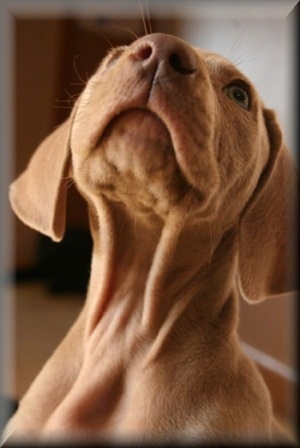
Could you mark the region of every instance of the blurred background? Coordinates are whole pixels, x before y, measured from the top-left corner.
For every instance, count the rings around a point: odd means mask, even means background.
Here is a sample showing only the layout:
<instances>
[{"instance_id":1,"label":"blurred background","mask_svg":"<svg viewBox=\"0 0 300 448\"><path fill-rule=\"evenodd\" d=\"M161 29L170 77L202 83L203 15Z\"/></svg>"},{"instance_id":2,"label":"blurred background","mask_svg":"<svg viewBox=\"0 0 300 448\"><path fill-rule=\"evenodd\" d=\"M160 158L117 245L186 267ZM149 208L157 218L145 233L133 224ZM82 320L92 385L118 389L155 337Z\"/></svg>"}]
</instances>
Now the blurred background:
<instances>
[{"instance_id":1,"label":"blurred background","mask_svg":"<svg viewBox=\"0 0 300 448\"><path fill-rule=\"evenodd\" d=\"M73 187L69 189L66 236L60 244L54 243L25 226L12 215L7 200L7 186L26 166L31 155L41 140L69 115L73 102L110 48L130 43L137 37L151 31L173 34L184 39L191 44L217 52L232 60L255 84L267 106L277 111L288 146L295 153L295 102L296 66L295 1L197 1L116 1L34 1L12 2L8 0L1 3L1 213L1 371L1 395L13 408L76 318L83 304L88 280L91 251L91 239L89 235L86 205ZM241 303L240 333L245 349L257 362L272 393L276 413L288 428L295 431L297 409L296 394L296 305L294 296L274 299L255 306ZM2 413L2 425L9 413Z\"/></svg>"}]
</instances>

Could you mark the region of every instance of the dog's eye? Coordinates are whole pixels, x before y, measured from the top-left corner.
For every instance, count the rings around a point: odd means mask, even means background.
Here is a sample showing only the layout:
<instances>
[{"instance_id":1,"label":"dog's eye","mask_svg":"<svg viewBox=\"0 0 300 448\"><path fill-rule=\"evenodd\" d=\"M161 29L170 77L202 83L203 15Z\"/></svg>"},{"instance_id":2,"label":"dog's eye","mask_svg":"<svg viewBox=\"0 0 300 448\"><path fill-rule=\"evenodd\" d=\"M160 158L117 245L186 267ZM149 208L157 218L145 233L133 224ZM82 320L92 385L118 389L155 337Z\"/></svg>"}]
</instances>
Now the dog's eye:
<instances>
[{"instance_id":1,"label":"dog's eye","mask_svg":"<svg viewBox=\"0 0 300 448\"><path fill-rule=\"evenodd\" d=\"M225 91L227 96L234 101L241 107L245 109L248 109L250 103L248 94L246 90L240 86L238 85L231 85L227 87L226 87Z\"/></svg>"}]
</instances>

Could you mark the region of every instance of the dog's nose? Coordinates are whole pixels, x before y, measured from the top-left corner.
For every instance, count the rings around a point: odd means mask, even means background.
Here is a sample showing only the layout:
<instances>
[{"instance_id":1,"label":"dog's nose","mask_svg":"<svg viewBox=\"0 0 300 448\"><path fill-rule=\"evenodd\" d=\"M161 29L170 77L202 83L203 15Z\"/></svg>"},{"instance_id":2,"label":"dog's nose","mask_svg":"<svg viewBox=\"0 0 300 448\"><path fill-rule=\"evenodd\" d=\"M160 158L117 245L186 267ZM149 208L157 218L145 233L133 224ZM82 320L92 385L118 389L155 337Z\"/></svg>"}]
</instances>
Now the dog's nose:
<instances>
[{"instance_id":1,"label":"dog's nose","mask_svg":"<svg viewBox=\"0 0 300 448\"><path fill-rule=\"evenodd\" d=\"M186 76L195 73L197 66L195 52L190 46L180 39L173 36L159 33L148 35L136 41L132 46L132 50L130 55L133 60L142 64L143 68L148 71L152 71L156 79L160 78L164 78L174 74Z\"/></svg>"}]
</instances>

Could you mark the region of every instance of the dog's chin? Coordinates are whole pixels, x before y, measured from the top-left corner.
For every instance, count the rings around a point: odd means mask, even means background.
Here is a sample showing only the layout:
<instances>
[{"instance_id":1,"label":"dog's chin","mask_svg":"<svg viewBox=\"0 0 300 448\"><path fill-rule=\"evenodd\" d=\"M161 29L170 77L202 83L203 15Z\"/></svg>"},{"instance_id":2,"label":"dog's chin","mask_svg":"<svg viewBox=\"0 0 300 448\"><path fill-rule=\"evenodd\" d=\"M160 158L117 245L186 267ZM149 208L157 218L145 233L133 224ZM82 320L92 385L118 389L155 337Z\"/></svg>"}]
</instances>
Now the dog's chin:
<instances>
[{"instance_id":1,"label":"dog's chin","mask_svg":"<svg viewBox=\"0 0 300 448\"><path fill-rule=\"evenodd\" d=\"M146 176L159 170L166 169L169 164L175 164L174 153L170 135L164 123L153 113L146 109L130 109L124 111L113 118L107 126L97 146L103 154L103 155L121 174L133 170L135 175Z\"/></svg>"},{"instance_id":2,"label":"dog's chin","mask_svg":"<svg viewBox=\"0 0 300 448\"><path fill-rule=\"evenodd\" d=\"M170 134L166 126L161 119L152 112L146 109L130 109L123 112L112 119L104 131L94 152L95 158L90 167L90 178L94 179L99 189L99 193L107 196L111 199L124 203L130 210L137 209L153 213L157 215L166 215L176 204L180 203L191 187L185 180L177 162Z\"/></svg>"}]
</instances>

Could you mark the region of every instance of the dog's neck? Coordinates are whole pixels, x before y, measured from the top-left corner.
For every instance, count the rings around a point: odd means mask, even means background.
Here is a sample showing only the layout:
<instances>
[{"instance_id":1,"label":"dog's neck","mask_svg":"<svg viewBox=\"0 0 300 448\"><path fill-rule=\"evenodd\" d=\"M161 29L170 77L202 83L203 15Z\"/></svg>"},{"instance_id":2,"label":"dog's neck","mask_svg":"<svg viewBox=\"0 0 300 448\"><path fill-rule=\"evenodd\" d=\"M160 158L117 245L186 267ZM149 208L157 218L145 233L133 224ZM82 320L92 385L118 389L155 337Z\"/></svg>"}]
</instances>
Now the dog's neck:
<instances>
[{"instance_id":1,"label":"dog's neck","mask_svg":"<svg viewBox=\"0 0 300 448\"><path fill-rule=\"evenodd\" d=\"M194 400L195 393L205 396L212 383L212 375L218 374L220 366L229 375L236 368L238 353L236 299L233 284L236 259L236 234L233 229L224 234L208 223L190 224L183 213L176 212L163 221L150 215L141 217L137 214L131 215L123 206L95 196L90 208L91 227L94 241L91 277L85 311L84 347L76 361L79 373L66 399L54 418L54 425L67 415L80 428L96 427L105 436L122 437L128 433L139 436L146 424L150 434L158 436L160 421L167 418L175 390L177 406L181 409L185 406L197 413L198 402ZM153 389L157 393L158 401L153 396Z\"/></svg>"},{"instance_id":2,"label":"dog's neck","mask_svg":"<svg viewBox=\"0 0 300 448\"><path fill-rule=\"evenodd\" d=\"M157 217L126 213L126 208L119 204L107 201L103 197L96 207L97 211L91 214L91 224L94 241L94 249L88 299L89 315L87 333L91 334L95 328L100 327L97 331L124 338L127 332L154 340L176 330L176 326L182 325L182 319L190 319L189 327L203 326L204 315L207 327L218 319L229 298L234 302L232 285L236 266L236 232L228 230L225 234L219 230L217 223L208 222L189 223L184 213L175 211L164 220ZM231 317L237 314L231 311Z\"/></svg>"}]
</instances>

